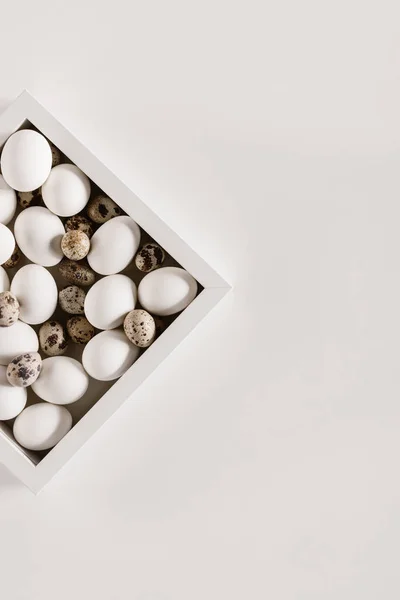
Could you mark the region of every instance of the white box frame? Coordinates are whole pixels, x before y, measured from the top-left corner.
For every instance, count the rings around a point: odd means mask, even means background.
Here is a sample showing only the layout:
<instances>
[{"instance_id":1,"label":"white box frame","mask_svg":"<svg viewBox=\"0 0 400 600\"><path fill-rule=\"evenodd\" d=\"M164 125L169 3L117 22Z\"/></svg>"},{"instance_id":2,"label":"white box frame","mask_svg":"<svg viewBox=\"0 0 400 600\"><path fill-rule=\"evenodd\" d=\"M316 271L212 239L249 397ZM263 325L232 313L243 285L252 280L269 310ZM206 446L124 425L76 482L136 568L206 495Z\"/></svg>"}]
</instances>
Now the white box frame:
<instances>
[{"instance_id":1,"label":"white box frame","mask_svg":"<svg viewBox=\"0 0 400 600\"><path fill-rule=\"evenodd\" d=\"M128 214L198 280L204 289L188 307L141 356L137 362L116 382L78 422L53 450L37 464L33 454L23 452L13 440L0 428L0 461L34 493L38 493L58 472L79 449L110 417L124 402L131 398L137 388L225 295L230 289L230 285L202 258L191 248L161 219L42 106L29 92L25 91L0 115L0 148L5 143L6 139L27 120L46 136L102 189L107 194L115 200Z\"/></svg>"}]
</instances>

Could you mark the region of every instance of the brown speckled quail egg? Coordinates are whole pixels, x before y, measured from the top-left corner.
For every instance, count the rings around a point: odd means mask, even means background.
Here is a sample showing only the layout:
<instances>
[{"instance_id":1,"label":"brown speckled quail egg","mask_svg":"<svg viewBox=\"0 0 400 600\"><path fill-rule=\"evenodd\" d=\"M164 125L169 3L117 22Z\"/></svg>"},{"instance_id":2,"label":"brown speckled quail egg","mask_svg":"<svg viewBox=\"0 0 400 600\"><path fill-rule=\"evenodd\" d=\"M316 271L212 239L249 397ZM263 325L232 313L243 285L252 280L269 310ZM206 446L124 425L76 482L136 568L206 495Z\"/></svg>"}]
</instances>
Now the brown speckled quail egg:
<instances>
[{"instance_id":1,"label":"brown speckled quail egg","mask_svg":"<svg viewBox=\"0 0 400 600\"><path fill-rule=\"evenodd\" d=\"M8 268L14 268L17 266L21 259L22 255L20 250L18 246L16 244L13 252L11 256L2 266L7 269Z\"/></svg>"},{"instance_id":2,"label":"brown speckled quail egg","mask_svg":"<svg viewBox=\"0 0 400 600\"><path fill-rule=\"evenodd\" d=\"M52 167L54 167L60 164L62 159L62 154L60 150L51 142L48 140L51 149L52 155Z\"/></svg>"},{"instance_id":3,"label":"brown speckled quail egg","mask_svg":"<svg viewBox=\"0 0 400 600\"><path fill-rule=\"evenodd\" d=\"M78 344L85 344L93 338L95 334L95 329L84 316L75 316L68 319L66 326L68 333L72 341Z\"/></svg>"},{"instance_id":4,"label":"brown speckled quail egg","mask_svg":"<svg viewBox=\"0 0 400 600\"><path fill-rule=\"evenodd\" d=\"M45 322L40 328L39 333L39 341L41 350L48 356L56 356L63 355L67 349L67 340L66 333L63 327L59 322L53 320Z\"/></svg>"},{"instance_id":5,"label":"brown speckled quail egg","mask_svg":"<svg viewBox=\"0 0 400 600\"><path fill-rule=\"evenodd\" d=\"M64 254L68 259L73 260L80 260L86 257L89 251L90 247L90 242L89 238L83 231L77 230L71 230L65 233L61 241L61 248Z\"/></svg>"},{"instance_id":6,"label":"brown speckled quail egg","mask_svg":"<svg viewBox=\"0 0 400 600\"><path fill-rule=\"evenodd\" d=\"M7 368L6 374L8 382L13 386L18 387L26 387L32 385L40 375L42 364L42 359L38 352L30 352L18 356L10 362Z\"/></svg>"},{"instance_id":7,"label":"brown speckled quail egg","mask_svg":"<svg viewBox=\"0 0 400 600\"><path fill-rule=\"evenodd\" d=\"M107 196L103 195L97 195L89 201L87 209L87 213L90 219L96 223L102 224L114 217L119 216L123 214L121 209L112 199Z\"/></svg>"},{"instance_id":8,"label":"brown speckled quail egg","mask_svg":"<svg viewBox=\"0 0 400 600\"><path fill-rule=\"evenodd\" d=\"M16 297L13 293L9 291L4 292L0 293L0 327L9 327L18 321L20 313L20 306L18 301Z\"/></svg>"},{"instance_id":9,"label":"brown speckled quail egg","mask_svg":"<svg viewBox=\"0 0 400 600\"><path fill-rule=\"evenodd\" d=\"M129 340L135 345L139 347L146 348L154 341L156 334L156 327L154 319L147 311L139 309L134 309L127 314L124 321L124 330Z\"/></svg>"},{"instance_id":10,"label":"brown speckled quail egg","mask_svg":"<svg viewBox=\"0 0 400 600\"><path fill-rule=\"evenodd\" d=\"M84 290L75 285L71 285L66 287L59 292L59 303L61 308L66 312L73 315L79 315L84 314L84 305L86 294Z\"/></svg>"},{"instance_id":11,"label":"brown speckled quail egg","mask_svg":"<svg viewBox=\"0 0 400 600\"><path fill-rule=\"evenodd\" d=\"M90 239L94 232L93 224L85 217L81 215L76 215L69 218L65 223L65 228L66 232L73 230L78 230L83 231Z\"/></svg>"},{"instance_id":12,"label":"brown speckled quail egg","mask_svg":"<svg viewBox=\"0 0 400 600\"><path fill-rule=\"evenodd\" d=\"M165 253L161 247L154 243L148 243L140 248L135 258L135 263L137 268L141 271L146 273L151 271L161 266L165 259Z\"/></svg>"},{"instance_id":13,"label":"brown speckled quail egg","mask_svg":"<svg viewBox=\"0 0 400 600\"><path fill-rule=\"evenodd\" d=\"M72 284L87 286L92 285L95 281L95 274L93 270L84 263L80 263L66 259L63 259L59 265L59 271L62 277L67 281Z\"/></svg>"},{"instance_id":14,"label":"brown speckled quail egg","mask_svg":"<svg viewBox=\"0 0 400 600\"><path fill-rule=\"evenodd\" d=\"M17 191L17 196L19 205L23 209L33 206L37 206L41 204L42 199L41 192L41 188L33 191L25 192L21 192Z\"/></svg>"}]
</instances>

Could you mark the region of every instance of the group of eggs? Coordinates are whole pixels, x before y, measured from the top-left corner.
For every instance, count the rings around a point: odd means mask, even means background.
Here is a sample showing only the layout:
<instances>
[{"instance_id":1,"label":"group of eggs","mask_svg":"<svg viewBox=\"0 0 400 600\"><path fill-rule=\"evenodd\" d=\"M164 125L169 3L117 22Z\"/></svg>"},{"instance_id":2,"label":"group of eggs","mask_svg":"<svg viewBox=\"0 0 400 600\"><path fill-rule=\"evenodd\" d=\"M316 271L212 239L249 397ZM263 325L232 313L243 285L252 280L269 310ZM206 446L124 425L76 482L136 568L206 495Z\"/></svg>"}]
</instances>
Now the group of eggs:
<instances>
[{"instance_id":1,"label":"group of eggs","mask_svg":"<svg viewBox=\"0 0 400 600\"><path fill-rule=\"evenodd\" d=\"M94 194L89 178L75 165L61 162L61 153L39 132L25 128L10 136L1 152L0 199L0 275L0 420L14 420L13 431L16 441L26 449L35 451L48 450L58 443L72 426L72 416L65 406L81 399L89 388L90 377L102 381L112 381L122 376L139 357L141 349L146 348L155 340L159 327L158 318L173 315L185 309L196 297L198 289L196 280L183 268L163 265L166 253L155 243L148 243L140 247L141 230L134 220L125 214L112 199L101 193ZM69 339L84 346L81 362L65 354ZM138 286L129 276L120 273L133 262L144 275ZM65 329L59 321L51 319L58 305L68 316ZM52 274L47 268L57 266L60 275L67 285L59 290ZM11 282L6 269L16 267L23 255L30 262L17 270ZM29 385L42 402L26 407ZM18 203L23 210L17 216L11 230Z\"/></svg>"}]
</instances>

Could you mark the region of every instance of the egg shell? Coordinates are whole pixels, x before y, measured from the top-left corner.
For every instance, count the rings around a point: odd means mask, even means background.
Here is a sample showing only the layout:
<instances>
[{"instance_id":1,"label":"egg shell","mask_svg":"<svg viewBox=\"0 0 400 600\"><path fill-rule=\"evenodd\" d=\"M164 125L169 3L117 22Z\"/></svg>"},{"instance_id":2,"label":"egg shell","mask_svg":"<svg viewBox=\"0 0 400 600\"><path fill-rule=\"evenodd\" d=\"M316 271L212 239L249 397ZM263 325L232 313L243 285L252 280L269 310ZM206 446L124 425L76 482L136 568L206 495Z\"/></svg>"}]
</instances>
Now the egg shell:
<instances>
[{"instance_id":1,"label":"egg shell","mask_svg":"<svg viewBox=\"0 0 400 600\"><path fill-rule=\"evenodd\" d=\"M137 301L137 290L136 285L128 276L117 274L105 277L96 282L86 295L84 309L86 317L93 326L99 329L106 330L115 328L121 326L127 313L134 309Z\"/></svg>"},{"instance_id":2,"label":"egg shell","mask_svg":"<svg viewBox=\"0 0 400 600\"><path fill-rule=\"evenodd\" d=\"M133 259L140 244L140 229L134 220L128 216L121 216L112 219L102 225L94 234L91 240L91 247L87 259L90 266L95 272L104 275L109 275L118 273L128 266Z\"/></svg>"},{"instance_id":3,"label":"egg shell","mask_svg":"<svg viewBox=\"0 0 400 600\"><path fill-rule=\"evenodd\" d=\"M35 352L36 353L25 353L14 358L7 367L7 379L10 384L17 387L27 387L33 384L39 376L42 368L42 360L39 353Z\"/></svg>"},{"instance_id":4,"label":"egg shell","mask_svg":"<svg viewBox=\"0 0 400 600\"><path fill-rule=\"evenodd\" d=\"M154 319L147 311L140 309L136 309L127 314L124 320L124 331L130 341L135 345L139 347L145 348L151 345L156 336L156 325Z\"/></svg>"},{"instance_id":5,"label":"egg shell","mask_svg":"<svg viewBox=\"0 0 400 600\"><path fill-rule=\"evenodd\" d=\"M135 257L135 264L137 268L141 271L146 273L151 271L161 266L165 259L165 254L162 248L156 244L152 243L148 243L141 247Z\"/></svg>"},{"instance_id":6,"label":"egg shell","mask_svg":"<svg viewBox=\"0 0 400 600\"><path fill-rule=\"evenodd\" d=\"M82 357L82 362L85 369L89 375L95 379L103 381L110 381L118 378L124 374L138 358L140 353L139 348L130 343L122 329L113 329L115 330L104 331L96 335L85 347Z\"/></svg>"},{"instance_id":7,"label":"egg shell","mask_svg":"<svg viewBox=\"0 0 400 600\"><path fill-rule=\"evenodd\" d=\"M160 316L165 316L172 315L185 309L194 299L197 293L197 282L186 270L176 267L163 267L146 275L139 284L138 293L139 302L143 308L152 314Z\"/></svg>"},{"instance_id":8,"label":"egg shell","mask_svg":"<svg viewBox=\"0 0 400 600\"><path fill-rule=\"evenodd\" d=\"M79 315L84 314L84 305L86 294L84 290L75 285L71 285L66 287L59 292L59 303L62 310L70 314L75 315Z\"/></svg>"},{"instance_id":9,"label":"egg shell","mask_svg":"<svg viewBox=\"0 0 400 600\"><path fill-rule=\"evenodd\" d=\"M95 281L95 273L85 263L81 263L74 261L64 259L61 263L59 267L59 271L61 275L64 279L70 283L79 285L86 286L92 285Z\"/></svg>"},{"instance_id":10,"label":"egg shell","mask_svg":"<svg viewBox=\"0 0 400 600\"><path fill-rule=\"evenodd\" d=\"M72 230L76 230L83 231L90 239L94 232L93 224L85 217L81 215L74 215L68 219L65 223L65 231L67 232Z\"/></svg>"},{"instance_id":11,"label":"egg shell","mask_svg":"<svg viewBox=\"0 0 400 600\"><path fill-rule=\"evenodd\" d=\"M73 260L80 260L86 257L89 251L90 247L90 243L89 238L83 231L77 230L73 230L66 232L62 239L61 243L61 247L64 254L68 259Z\"/></svg>"},{"instance_id":12,"label":"egg shell","mask_svg":"<svg viewBox=\"0 0 400 600\"><path fill-rule=\"evenodd\" d=\"M12 219L15 213L17 205L17 199L16 192L7 184L2 175L0 175L0 223L7 225Z\"/></svg>"},{"instance_id":13,"label":"egg shell","mask_svg":"<svg viewBox=\"0 0 400 600\"><path fill-rule=\"evenodd\" d=\"M5 269L1 266L0 267L0 292L3 292L9 290L10 286L10 281L7 273Z\"/></svg>"},{"instance_id":14,"label":"egg shell","mask_svg":"<svg viewBox=\"0 0 400 600\"><path fill-rule=\"evenodd\" d=\"M21 259L22 255L18 246L16 244L13 251L13 252L11 256L3 265L4 268L15 268L19 263Z\"/></svg>"},{"instance_id":15,"label":"egg shell","mask_svg":"<svg viewBox=\"0 0 400 600\"><path fill-rule=\"evenodd\" d=\"M85 207L89 199L91 190L90 180L76 165L70 164L62 164L53 168L47 180L42 186L42 197L45 204L51 211L57 215L64 217L69 217L78 213Z\"/></svg>"},{"instance_id":16,"label":"egg shell","mask_svg":"<svg viewBox=\"0 0 400 600\"><path fill-rule=\"evenodd\" d=\"M42 266L35 264L28 264L17 271L11 283L11 291L18 299L20 306L20 319L26 323L31 324L38 324L42 323L51 317L57 307L58 293L56 282L50 272Z\"/></svg>"},{"instance_id":17,"label":"egg shell","mask_svg":"<svg viewBox=\"0 0 400 600\"><path fill-rule=\"evenodd\" d=\"M11 291L0 292L0 327L9 327L18 321L20 313L20 306L18 301L16 297Z\"/></svg>"},{"instance_id":18,"label":"egg shell","mask_svg":"<svg viewBox=\"0 0 400 600\"><path fill-rule=\"evenodd\" d=\"M4 263L12 256L15 245L15 240L13 234L9 228L5 224L0 223L0 264Z\"/></svg>"},{"instance_id":19,"label":"egg shell","mask_svg":"<svg viewBox=\"0 0 400 600\"><path fill-rule=\"evenodd\" d=\"M8 369L4 366L0 366L0 420L2 421L15 418L25 407L27 400L27 392L24 388L12 386L8 381L6 373Z\"/></svg>"},{"instance_id":20,"label":"egg shell","mask_svg":"<svg viewBox=\"0 0 400 600\"><path fill-rule=\"evenodd\" d=\"M34 329L29 325L21 321L18 321L10 327L0 327L0 365L7 365L18 355L30 352L37 352L39 347L39 343L37 335Z\"/></svg>"},{"instance_id":21,"label":"egg shell","mask_svg":"<svg viewBox=\"0 0 400 600\"><path fill-rule=\"evenodd\" d=\"M45 137L39 133L35 131L25 129L18 131L9 137L3 149L1 156L1 172L7 184L15 190L25 192L34 190L40 187L47 179L50 173L52 162L52 155L50 146Z\"/></svg>"},{"instance_id":22,"label":"egg shell","mask_svg":"<svg viewBox=\"0 0 400 600\"><path fill-rule=\"evenodd\" d=\"M94 328L85 317L77 315L79 316L74 316L67 320L66 326L68 334L73 342L79 344L86 344L92 339L95 334L95 330Z\"/></svg>"},{"instance_id":23,"label":"egg shell","mask_svg":"<svg viewBox=\"0 0 400 600\"><path fill-rule=\"evenodd\" d=\"M62 324L57 321L54 320L48 321L41 326L39 330L39 341L41 350L48 356L58 356L63 355L66 351L68 346L66 333Z\"/></svg>"},{"instance_id":24,"label":"egg shell","mask_svg":"<svg viewBox=\"0 0 400 600\"><path fill-rule=\"evenodd\" d=\"M80 362L70 357L62 356L57 356L44 359L42 365L42 370L39 378L33 383L32 388L36 395L48 402L59 405L66 405L77 401L86 393L89 383L89 378Z\"/></svg>"},{"instance_id":25,"label":"egg shell","mask_svg":"<svg viewBox=\"0 0 400 600\"><path fill-rule=\"evenodd\" d=\"M42 199L41 192L41 188L28 192L17 192L18 203L23 210L31 206L37 206L41 203Z\"/></svg>"},{"instance_id":26,"label":"egg shell","mask_svg":"<svg viewBox=\"0 0 400 600\"><path fill-rule=\"evenodd\" d=\"M22 252L30 261L45 267L53 266L59 263L63 258L63 254L61 248L61 240L64 234L64 227L62 221L54 214L44 207L29 207L20 213L15 221L14 230L16 241Z\"/></svg>"},{"instance_id":27,"label":"egg shell","mask_svg":"<svg viewBox=\"0 0 400 600\"><path fill-rule=\"evenodd\" d=\"M103 195L97 195L89 201L87 208L87 213L91 220L98 224L102 224L122 214L122 210L112 199L107 196Z\"/></svg>"},{"instance_id":28,"label":"egg shell","mask_svg":"<svg viewBox=\"0 0 400 600\"><path fill-rule=\"evenodd\" d=\"M65 407L47 403L38 403L24 409L18 416L14 424L13 433L16 440L20 445L29 450L36 451L40 451L47 450L54 447L68 432L71 428L72 424L72 416Z\"/></svg>"}]
</instances>

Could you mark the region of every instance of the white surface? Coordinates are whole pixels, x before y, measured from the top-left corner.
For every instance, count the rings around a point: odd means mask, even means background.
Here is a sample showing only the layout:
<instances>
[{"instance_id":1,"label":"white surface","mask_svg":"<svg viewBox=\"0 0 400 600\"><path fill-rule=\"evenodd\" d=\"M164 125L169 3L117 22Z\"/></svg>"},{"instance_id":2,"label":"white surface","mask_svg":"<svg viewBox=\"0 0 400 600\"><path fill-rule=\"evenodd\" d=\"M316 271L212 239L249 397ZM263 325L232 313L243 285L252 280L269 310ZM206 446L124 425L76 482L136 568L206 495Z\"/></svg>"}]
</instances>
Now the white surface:
<instances>
[{"instance_id":1,"label":"white surface","mask_svg":"<svg viewBox=\"0 0 400 600\"><path fill-rule=\"evenodd\" d=\"M18 300L20 307L20 320L30 324L42 324L52 316L57 306L58 298L58 291L56 283L52 274L45 268L36 264L28 264L17 270L12 280L10 290Z\"/></svg>"},{"instance_id":2,"label":"white surface","mask_svg":"<svg viewBox=\"0 0 400 600\"><path fill-rule=\"evenodd\" d=\"M38 351L39 345L37 334L31 326L19 320L9 327L0 327L0 365L4 365L6 366L15 358L19 355L25 353Z\"/></svg>"},{"instance_id":3,"label":"white surface","mask_svg":"<svg viewBox=\"0 0 400 600\"><path fill-rule=\"evenodd\" d=\"M127 267L132 261L140 243L140 229L134 220L128 216L120 216L114 218L103 224L99 228L92 237L90 243L90 250L87 256L87 260L91 268L97 273L104 275L109 275L118 273Z\"/></svg>"},{"instance_id":4,"label":"white surface","mask_svg":"<svg viewBox=\"0 0 400 600\"><path fill-rule=\"evenodd\" d=\"M71 429L72 419L70 412L65 407L47 403L39 403L28 407L22 411L15 421L13 428L13 433L15 438L24 448L35 451L46 450L57 444L66 434Z\"/></svg>"},{"instance_id":5,"label":"white surface","mask_svg":"<svg viewBox=\"0 0 400 600\"><path fill-rule=\"evenodd\" d=\"M6 374L7 370L7 366L0 366L0 419L3 420L13 419L23 410L27 401L27 389L20 387L15 387L9 383Z\"/></svg>"},{"instance_id":6,"label":"white surface","mask_svg":"<svg viewBox=\"0 0 400 600\"><path fill-rule=\"evenodd\" d=\"M49 210L58 215L64 217L68 217L76 214L83 210L88 202L91 190L90 182L88 178L76 165L70 164L61 164L52 169L48 178L42 187L42 194L43 200Z\"/></svg>"},{"instance_id":7,"label":"white surface","mask_svg":"<svg viewBox=\"0 0 400 600\"><path fill-rule=\"evenodd\" d=\"M62 356L56 356L45 358L42 363L42 369L39 378L32 385L32 389L38 397L53 404L62 405L68 405L80 399L86 393L89 383L89 379L80 362L70 357Z\"/></svg>"},{"instance_id":8,"label":"white surface","mask_svg":"<svg viewBox=\"0 0 400 600\"><path fill-rule=\"evenodd\" d=\"M125 4L71 3L60 6L48 2L9 4L2 42L13 49L12 58L2 63L2 98L6 103L27 86L108 165L227 278L236 288L136 393L36 499L4 470L0 470L2 592L9 600L54 600L91 597L97 600L243 600L355 600L398 599L400 591L397 562L400 484L397 475L400 448L399 315L400 82L399 7L394 1L234 3L207 0L203 3L165 2ZM46 36L36 34L46 24Z\"/></svg>"},{"instance_id":9,"label":"white surface","mask_svg":"<svg viewBox=\"0 0 400 600\"><path fill-rule=\"evenodd\" d=\"M89 290L86 296L84 304L85 315L88 320L94 327L104 330L116 328L122 325L125 317L130 311L134 309L137 301L137 289L136 285L131 278L121 274L117 274L104 277L96 282Z\"/></svg>"},{"instance_id":10,"label":"white surface","mask_svg":"<svg viewBox=\"0 0 400 600\"><path fill-rule=\"evenodd\" d=\"M82 364L89 375L95 379L102 381L108 381L115 380L122 376L132 365L137 359L139 355L139 349L128 340L122 328L100 332L85 345L82 357Z\"/></svg>"},{"instance_id":11,"label":"white surface","mask_svg":"<svg viewBox=\"0 0 400 600\"><path fill-rule=\"evenodd\" d=\"M5 182L4 178L0 174L0 223L7 225L12 219L15 213L17 204L17 196L15 191Z\"/></svg>"},{"instance_id":12,"label":"white surface","mask_svg":"<svg viewBox=\"0 0 400 600\"><path fill-rule=\"evenodd\" d=\"M14 250L15 244L15 240L13 234L9 228L5 225L0 222L0 264L6 262L11 256Z\"/></svg>"},{"instance_id":13,"label":"white surface","mask_svg":"<svg viewBox=\"0 0 400 600\"><path fill-rule=\"evenodd\" d=\"M37 206L39 207L30 207L22 211L16 218L14 229L15 237L18 245L27 258L40 265L47 267L56 265L62 260L63 256L61 248L61 240L65 232L61 219L46 208Z\"/></svg>"}]
</instances>

